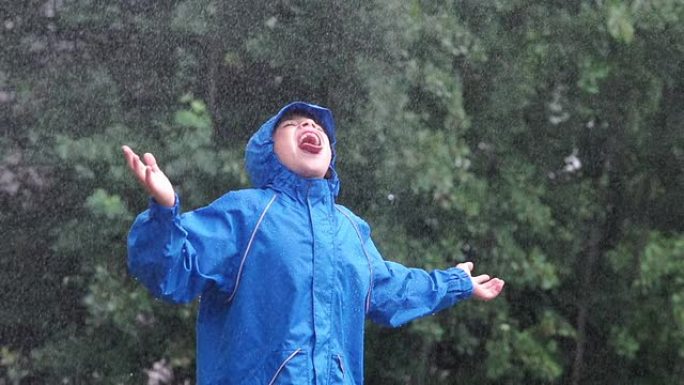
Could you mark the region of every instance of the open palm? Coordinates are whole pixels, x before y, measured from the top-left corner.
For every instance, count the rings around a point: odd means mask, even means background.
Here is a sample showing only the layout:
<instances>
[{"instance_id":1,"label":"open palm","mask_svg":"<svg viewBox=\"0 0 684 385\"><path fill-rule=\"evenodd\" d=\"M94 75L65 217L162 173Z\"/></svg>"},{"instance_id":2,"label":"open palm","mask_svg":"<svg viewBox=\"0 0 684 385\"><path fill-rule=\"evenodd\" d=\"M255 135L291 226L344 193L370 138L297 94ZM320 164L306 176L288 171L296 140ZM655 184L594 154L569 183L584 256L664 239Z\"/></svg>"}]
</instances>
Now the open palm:
<instances>
[{"instance_id":1,"label":"open palm","mask_svg":"<svg viewBox=\"0 0 684 385\"><path fill-rule=\"evenodd\" d=\"M505 283L502 279L496 278L492 278L488 275L485 274L473 277L471 273L474 267L473 262L465 262L457 265L456 267L460 268L466 272L471 278L473 289L473 297L480 300L487 301L494 299L501 293Z\"/></svg>"},{"instance_id":2,"label":"open palm","mask_svg":"<svg viewBox=\"0 0 684 385\"><path fill-rule=\"evenodd\" d=\"M123 145L122 149L129 168L133 173L140 183L153 198L160 204L171 208L175 202L175 195L172 184L164 173L159 168L154 157L151 153L145 153L142 160L130 147Z\"/></svg>"}]
</instances>

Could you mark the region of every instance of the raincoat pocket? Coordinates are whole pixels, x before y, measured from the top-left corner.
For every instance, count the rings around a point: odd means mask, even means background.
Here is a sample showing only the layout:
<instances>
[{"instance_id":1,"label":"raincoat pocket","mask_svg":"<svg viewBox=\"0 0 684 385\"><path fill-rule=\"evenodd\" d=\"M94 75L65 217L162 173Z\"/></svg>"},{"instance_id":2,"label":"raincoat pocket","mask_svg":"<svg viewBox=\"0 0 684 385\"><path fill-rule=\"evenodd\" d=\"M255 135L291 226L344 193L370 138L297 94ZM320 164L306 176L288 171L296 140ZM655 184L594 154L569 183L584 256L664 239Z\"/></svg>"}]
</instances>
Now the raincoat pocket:
<instances>
[{"instance_id":1,"label":"raincoat pocket","mask_svg":"<svg viewBox=\"0 0 684 385\"><path fill-rule=\"evenodd\" d=\"M346 369L343 356L340 354L334 354L330 356L329 371L329 376L328 383L331 385L342 384L346 384L347 378Z\"/></svg>"},{"instance_id":2,"label":"raincoat pocket","mask_svg":"<svg viewBox=\"0 0 684 385\"><path fill-rule=\"evenodd\" d=\"M309 384L311 381L311 369L308 357L305 351L301 349L281 351L274 352L266 360L261 370L245 379L244 383L252 385L301 384Z\"/></svg>"}]
</instances>

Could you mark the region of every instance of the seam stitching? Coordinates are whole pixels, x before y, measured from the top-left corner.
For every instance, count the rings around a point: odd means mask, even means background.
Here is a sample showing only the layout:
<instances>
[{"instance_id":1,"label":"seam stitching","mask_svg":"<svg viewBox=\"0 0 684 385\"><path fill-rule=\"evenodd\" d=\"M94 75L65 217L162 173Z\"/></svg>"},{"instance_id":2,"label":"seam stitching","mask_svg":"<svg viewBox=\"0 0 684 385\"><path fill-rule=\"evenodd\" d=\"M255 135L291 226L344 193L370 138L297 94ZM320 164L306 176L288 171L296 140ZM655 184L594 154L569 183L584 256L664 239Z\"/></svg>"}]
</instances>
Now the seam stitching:
<instances>
[{"instance_id":1,"label":"seam stitching","mask_svg":"<svg viewBox=\"0 0 684 385\"><path fill-rule=\"evenodd\" d=\"M266 213L274 202L278 195L276 193L271 199L265 208L255 226L254 230L253 230L246 248L241 261L236 278L235 288L228 299L228 303L232 301L238 289L241 277L245 262L251 248L253 241L260 226L264 218Z\"/></svg>"}]
</instances>

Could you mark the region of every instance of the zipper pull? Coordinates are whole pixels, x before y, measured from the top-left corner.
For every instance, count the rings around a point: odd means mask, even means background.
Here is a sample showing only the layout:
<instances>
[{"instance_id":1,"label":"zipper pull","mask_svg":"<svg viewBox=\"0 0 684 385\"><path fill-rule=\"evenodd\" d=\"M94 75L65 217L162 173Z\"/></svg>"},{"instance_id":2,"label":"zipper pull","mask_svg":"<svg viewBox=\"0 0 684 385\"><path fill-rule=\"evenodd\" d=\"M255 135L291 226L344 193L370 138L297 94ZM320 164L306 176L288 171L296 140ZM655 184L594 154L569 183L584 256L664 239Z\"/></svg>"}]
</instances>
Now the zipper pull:
<instances>
[{"instance_id":1,"label":"zipper pull","mask_svg":"<svg viewBox=\"0 0 684 385\"><path fill-rule=\"evenodd\" d=\"M340 369L342 373L342 379L344 379L345 375L345 370L342 358L339 354L336 355L339 365Z\"/></svg>"}]
</instances>

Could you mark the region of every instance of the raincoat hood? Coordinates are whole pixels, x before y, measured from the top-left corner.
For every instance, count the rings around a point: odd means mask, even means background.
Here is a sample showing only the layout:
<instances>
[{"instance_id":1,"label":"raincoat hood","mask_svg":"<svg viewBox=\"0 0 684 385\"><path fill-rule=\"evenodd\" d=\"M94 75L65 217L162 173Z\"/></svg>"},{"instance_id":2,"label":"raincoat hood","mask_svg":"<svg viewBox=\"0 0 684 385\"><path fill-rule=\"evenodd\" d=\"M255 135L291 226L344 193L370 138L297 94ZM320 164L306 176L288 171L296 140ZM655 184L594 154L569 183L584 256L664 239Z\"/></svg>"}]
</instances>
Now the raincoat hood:
<instances>
[{"instance_id":1,"label":"raincoat hood","mask_svg":"<svg viewBox=\"0 0 684 385\"><path fill-rule=\"evenodd\" d=\"M246 147L245 165L253 186L257 188L269 187L280 188L284 186L300 184L309 180L296 174L283 165L275 153L273 135L277 125L284 115L293 110L303 111L313 116L324 129L329 139L332 155L329 171L326 180L335 197L339 194L339 180L335 169L336 149L335 123L330 109L313 104L302 102L294 102L285 106L275 115L266 121L250 139Z\"/></svg>"}]
</instances>

